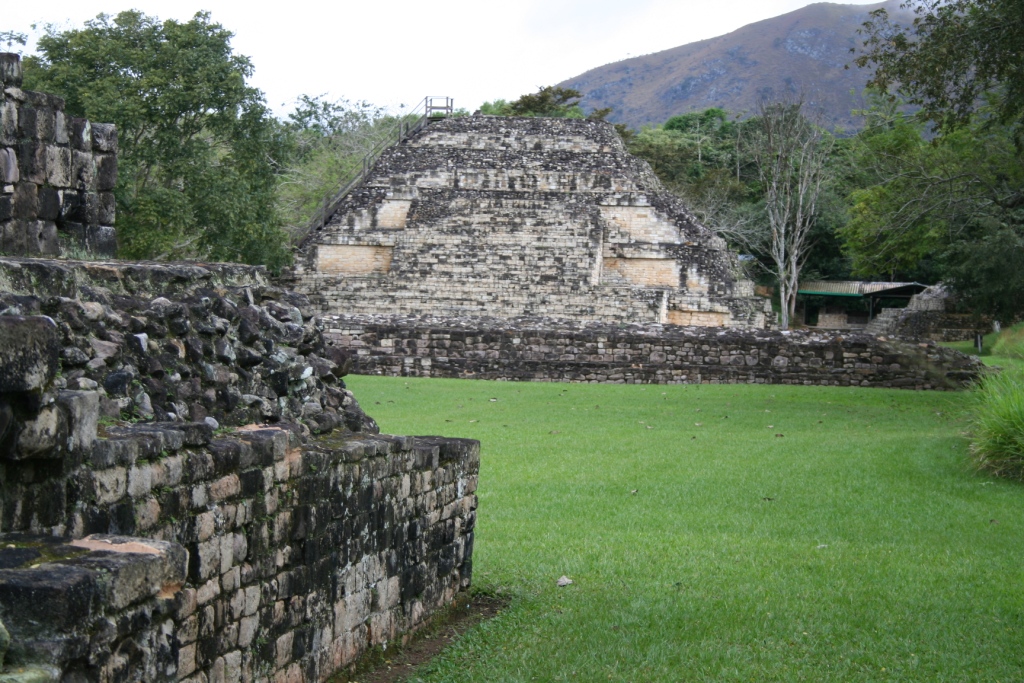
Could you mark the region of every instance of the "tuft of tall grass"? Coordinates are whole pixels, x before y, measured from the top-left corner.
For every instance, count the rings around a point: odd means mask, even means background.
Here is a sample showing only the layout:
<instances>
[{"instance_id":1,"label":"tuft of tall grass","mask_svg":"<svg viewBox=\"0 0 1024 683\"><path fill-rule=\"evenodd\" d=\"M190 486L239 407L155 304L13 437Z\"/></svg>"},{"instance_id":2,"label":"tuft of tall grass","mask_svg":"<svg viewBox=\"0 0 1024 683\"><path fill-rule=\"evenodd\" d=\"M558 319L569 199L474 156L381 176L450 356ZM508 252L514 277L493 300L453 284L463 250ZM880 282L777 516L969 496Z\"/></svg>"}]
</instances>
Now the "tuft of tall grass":
<instances>
[{"instance_id":1,"label":"tuft of tall grass","mask_svg":"<svg viewBox=\"0 0 1024 683\"><path fill-rule=\"evenodd\" d=\"M984 377L975 387L976 403L973 421L973 438L971 449L978 467L998 475L1024 481L1024 370L1008 370Z\"/></svg>"},{"instance_id":2,"label":"tuft of tall grass","mask_svg":"<svg viewBox=\"0 0 1024 683\"><path fill-rule=\"evenodd\" d=\"M1002 331L998 336L992 346L992 351L993 355L1001 356L1020 359L1024 359L1024 322Z\"/></svg>"}]
</instances>

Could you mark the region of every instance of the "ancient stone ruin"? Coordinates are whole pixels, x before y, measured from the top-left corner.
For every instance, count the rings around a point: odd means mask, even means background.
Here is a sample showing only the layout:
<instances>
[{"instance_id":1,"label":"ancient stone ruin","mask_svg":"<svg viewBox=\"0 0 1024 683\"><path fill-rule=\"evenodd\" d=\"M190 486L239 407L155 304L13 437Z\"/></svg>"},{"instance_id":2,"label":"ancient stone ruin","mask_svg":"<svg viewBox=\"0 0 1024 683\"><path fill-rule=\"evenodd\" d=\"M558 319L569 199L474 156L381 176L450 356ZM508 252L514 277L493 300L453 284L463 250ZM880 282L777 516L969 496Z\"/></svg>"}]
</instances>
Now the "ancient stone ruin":
<instances>
[{"instance_id":1,"label":"ancient stone ruin","mask_svg":"<svg viewBox=\"0 0 1024 683\"><path fill-rule=\"evenodd\" d=\"M409 317L379 316L325 316L327 343L354 351L360 373L399 376L448 377L497 380L653 384L737 383L877 387L928 390L957 390L976 379L982 368L980 361L932 342L914 343L862 334L846 335L800 331L755 331L642 324L625 325L530 319Z\"/></svg>"},{"instance_id":2,"label":"ancient stone ruin","mask_svg":"<svg viewBox=\"0 0 1024 683\"><path fill-rule=\"evenodd\" d=\"M290 284L308 295L322 313L372 314L386 311L405 315L542 317L581 321L644 322L753 329L765 328L771 320L769 302L758 297L723 240L698 223L676 198L666 192L646 163L628 154L611 124L589 120L476 116L448 118L433 124L384 153L365 182L347 197L328 221L304 240Z\"/></svg>"},{"instance_id":3,"label":"ancient stone ruin","mask_svg":"<svg viewBox=\"0 0 1024 683\"><path fill-rule=\"evenodd\" d=\"M326 322L326 343L352 353L359 373L520 380L654 383L751 382L955 389L977 373L977 363L930 345L922 348L873 336L774 332L769 301L757 296L722 239L698 223L678 200L665 191L647 164L629 155L611 125L587 120L476 116L448 118L428 125L384 153L366 177L302 243L295 267L283 280L307 295Z\"/></svg>"},{"instance_id":4,"label":"ancient stone ruin","mask_svg":"<svg viewBox=\"0 0 1024 683\"><path fill-rule=\"evenodd\" d=\"M308 297L273 285L262 266L63 260L0 255L0 681L189 681L324 681L374 647L384 647L417 629L471 583L479 444L473 440L382 435L343 381L352 360L327 343ZM2 158L6 183L0 207L14 208L1 218L7 253L54 254L61 250L61 235L84 235L84 247L95 248L93 224L71 209L105 201L88 169L111 168L114 147L96 140L116 141L113 127L72 123L72 129L94 131L90 142L61 142L58 99L5 87ZM63 160L70 149L74 179L52 176L50 160ZM0 55L6 86L19 67L13 56ZM60 210L44 209L40 197L56 194ZM38 160L46 171L29 177Z\"/></svg>"},{"instance_id":5,"label":"ancient stone ruin","mask_svg":"<svg viewBox=\"0 0 1024 683\"><path fill-rule=\"evenodd\" d=\"M4 90L0 105L0 253L11 255L35 255L52 256L82 253L113 255L116 249L114 187L117 181L117 135L114 125L92 123L84 119L65 116L63 99L49 94L22 90L20 55L0 52L0 86Z\"/></svg>"}]
</instances>

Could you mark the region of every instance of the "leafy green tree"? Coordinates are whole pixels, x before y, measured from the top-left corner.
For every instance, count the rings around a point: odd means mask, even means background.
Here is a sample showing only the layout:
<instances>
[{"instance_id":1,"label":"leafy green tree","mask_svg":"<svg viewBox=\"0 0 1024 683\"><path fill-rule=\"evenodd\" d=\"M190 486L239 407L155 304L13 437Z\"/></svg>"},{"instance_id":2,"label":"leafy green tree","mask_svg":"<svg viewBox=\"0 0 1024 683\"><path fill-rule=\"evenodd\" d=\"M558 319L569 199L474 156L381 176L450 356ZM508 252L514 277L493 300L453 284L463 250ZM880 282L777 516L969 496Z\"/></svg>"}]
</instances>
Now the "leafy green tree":
<instances>
[{"instance_id":1,"label":"leafy green tree","mask_svg":"<svg viewBox=\"0 0 1024 683\"><path fill-rule=\"evenodd\" d=\"M373 149L384 142L400 120L388 114L381 108L366 102L351 102L345 99L327 100L324 96L312 97L303 94L285 124L289 140L290 154L281 175L278 208L286 231L295 239L305 235L313 216L326 200L338 191L340 183L360 169L364 157Z\"/></svg>"},{"instance_id":2,"label":"leafy green tree","mask_svg":"<svg viewBox=\"0 0 1024 683\"><path fill-rule=\"evenodd\" d=\"M289 151L285 129L269 114L260 91L245 84L253 72L250 60L231 51L231 34L202 11L187 22L163 21L132 10L113 17L101 14L80 29L59 30L51 25L38 43L39 56L25 59L25 86L63 95L69 114L117 124L119 136L119 178L115 193L117 199L119 252L126 257L163 258L195 257L263 263L276 270L290 257L275 206L278 163Z\"/></svg>"},{"instance_id":3,"label":"leafy green tree","mask_svg":"<svg viewBox=\"0 0 1024 683\"><path fill-rule=\"evenodd\" d=\"M929 141L923 121L878 102L868 114L868 126L856 137L853 164L862 174L850 196L850 222L840 230L858 274L946 281L958 295L966 309L1011 320L1024 312L1024 209L1024 164L1013 142L1014 126L1000 123L983 110L969 124Z\"/></svg>"},{"instance_id":4,"label":"leafy green tree","mask_svg":"<svg viewBox=\"0 0 1024 683\"><path fill-rule=\"evenodd\" d=\"M512 102L501 100L484 103L481 107L481 113L490 115L532 117L577 118L587 118L593 120L603 120L612 112L610 108L597 110L587 115L579 104L582 94L573 89L550 86L540 87L536 93L524 95Z\"/></svg>"},{"instance_id":5,"label":"leafy green tree","mask_svg":"<svg viewBox=\"0 0 1024 683\"><path fill-rule=\"evenodd\" d=\"M668 189L682 198L701 223L720 234L733 246L755 257L756 277L763 282L778 283L778 268L773 256L765 182L759 170L760 144L763 140L765 121L761 115L741 120L717 108L674 116L660 126L644 128L629 144L630 151L648 162ZM849 260L842 252L836 229L846 221L845 194L831 178L842 175L846 157L838 140L828 137L826 165L828 181L819 186L799 271L809 276L841 278L849 275Z\"/></svg>"},{"instance_id":6,"label":"leafy green tree","mask_svg":"<svg viewBox=\"0 0 1024 683\"><path fill-rule=\"evenodd\" d=\"M969 124L984 96L991 96L992 120L1012 127L1017 141L1021 143L1024 130L1024 10L1022 0L904 0L902 7L912 9L917 15L910 27L893 22L885 9L874 10L864 28L866 52L854 61L861 67L875 67L871 85L883 92L893 89L912 104L921 106L924 117L936 124L940 132L948 132Z\"/></svg>"}]
</instances>

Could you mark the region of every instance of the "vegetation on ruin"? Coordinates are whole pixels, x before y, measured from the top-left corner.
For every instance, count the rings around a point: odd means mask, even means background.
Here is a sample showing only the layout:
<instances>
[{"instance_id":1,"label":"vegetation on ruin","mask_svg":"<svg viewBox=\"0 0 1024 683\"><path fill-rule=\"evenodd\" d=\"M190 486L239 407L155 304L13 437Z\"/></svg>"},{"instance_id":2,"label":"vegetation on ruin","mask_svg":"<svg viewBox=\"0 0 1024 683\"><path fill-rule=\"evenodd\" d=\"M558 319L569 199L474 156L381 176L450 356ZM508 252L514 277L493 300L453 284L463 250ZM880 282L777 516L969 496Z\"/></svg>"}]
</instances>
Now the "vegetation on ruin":
<instances>
[{"instance_id":1,"label":"vegetation on ruin","mask_svg":"<svg viewBox=\"0 0 1024 683\"><path fill-rule=\"evenodd\" d=\"M397 124L397 119L381 108L366 102L351 102L344 99L330 100L323 96L301 96L284 124L290 147L288 162L281 170L277 210L287 232L294 237L305 235L312 217L325 201L338 192L340 179L349 177L362 163L363 159Z\"/></svg>"},{"instance_id":2,"label":"vegetation on ruin","mask_svg":"<svg viewBox=\"0 0 1024 683\"><path fill-rule=\"evenodd\" d=\"M546 680L677 681L905 680L910 681L1019 680L1024 674L1019 645L1024 624L1019 549L1024 541L1024 490L1015 482L990 478L971 467L967 438L969 394L840 388L730 385L664 386L470 382L358 376L346 380L387 433L433 433L476 438L483 442L474 574L475 589L512 596L509 609L473 630L411 681L517 681ZM574 583L560 589L555 582L564 574Z\"/></svg>"}]
</instances>

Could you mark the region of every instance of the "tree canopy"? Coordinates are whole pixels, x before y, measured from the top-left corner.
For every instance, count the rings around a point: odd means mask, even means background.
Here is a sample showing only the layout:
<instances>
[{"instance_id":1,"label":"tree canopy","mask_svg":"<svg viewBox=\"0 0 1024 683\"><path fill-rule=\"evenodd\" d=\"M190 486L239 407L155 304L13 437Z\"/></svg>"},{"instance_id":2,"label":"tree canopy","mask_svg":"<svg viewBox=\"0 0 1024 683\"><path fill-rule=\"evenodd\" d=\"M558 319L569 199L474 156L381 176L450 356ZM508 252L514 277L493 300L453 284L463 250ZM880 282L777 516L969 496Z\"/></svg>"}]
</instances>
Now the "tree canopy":
<instances>
[{"instance_id":1,"label":"tree canopy","mask_svg":"<svg viewBox=\"0 0 1024 683\"><path fill-rule=\"evenodd\" d=\"M485 114L505 116L538 117L571 118L586 118L598 120L604 120L611 111L610 108L597 110L587 115L579 104L583 94L573 89L550 86L538 88L536 93L526 94L511 102L500 100L484 103L480 111Z\"/></svg>"},{"instance_id":2,"label":"tree canopy","mask_svg":"<svg viewBox=\"0 0 1024 683\"><path fill-rule=\"evenodd\" d=\"M275 206L278 161L288 153L283 129L267 110L261 91L246 85L253 68L248 58L233 53L230 43L232 34L201 11L188 22L160 21L134 10L113 16L100 15L80 29L59 30L51 25L38 43L39 55L25 59L25 86L64 96L68 113L118 125L119 135L119 178L115 193L117 199L119 252L126 257L195 257L261 263L278 269L289 257Z\"/></svg>"},{"instance_id":3,"label":"tree canopy","mask_svg":"<svg viewBox=\"0 0 1024 683\"><path fill-rule=\"evenodd\" d=\"M912 9L917 15L910 27L892 21L885 9L875 10L864 27L866 52L855 60L860 67L875 67L871 85L884 93L894 89L910 103L922 107L923 114L944 132L949 132L970 122L984 96L988 96L993 104L991 112L1000 123L1013 126L1019 144L1024 130L1024 12L1024 0L904 0L902 7Z\"/></svg>"}]
</instances>

